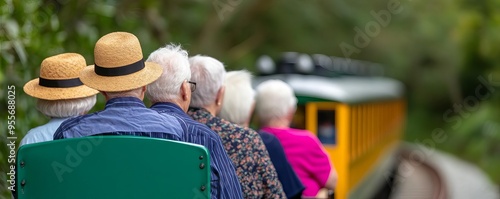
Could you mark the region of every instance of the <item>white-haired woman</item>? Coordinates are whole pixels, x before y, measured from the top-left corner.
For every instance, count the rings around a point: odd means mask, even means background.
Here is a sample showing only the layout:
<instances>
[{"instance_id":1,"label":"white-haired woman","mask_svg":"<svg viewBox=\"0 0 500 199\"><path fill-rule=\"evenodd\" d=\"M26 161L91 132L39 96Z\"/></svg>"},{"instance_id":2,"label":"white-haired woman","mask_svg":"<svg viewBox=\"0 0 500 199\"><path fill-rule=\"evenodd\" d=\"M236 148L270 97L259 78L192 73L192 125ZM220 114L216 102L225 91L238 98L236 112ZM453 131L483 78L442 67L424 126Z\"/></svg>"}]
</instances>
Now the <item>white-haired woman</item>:
<instances>
[{"instance_id":1,"label":"white-haired woman","mask_svg":"<svg viewBox=\"0 0 500 199\"><path fill-rule=\"evenodd\" d=\"M79 78L80 71L86 66L86 61L80 54L72 53L65 53L46 58L42 62L40 70L40 77L27 82L24 87L24 92L33 97L37 98L36 106L37 110L47 117L51 118L48 123L32 129L25 135L20 144L21 145L33 143L53 140L53 135L62 122L69 118L87 113L96 103L96 94L99 92L84 85Z\"/></svg>"},{"instance_id":2,"label":"white-haired woman","mask_svg":"<svg viewBox=\"0 0 500 199\"><path fill-rule=\"evenodd\" d=\"M252 75L247 71L242 70L240 71L232 71L227 73L224 83L225 89L222 109L219 114L220 117L224 119L244 127L248 127L255 104L255 92L252 87L251 82ZM265 132L258 132L262 139L269 153L272 162L278 174L278 177L282 185L288 199L300 198L304 189L303 185L287 159L282 146L278 139L272 134Z\"/></svg>"},{"instance_id":3,"label":"white-haired woman","mask_svg":"<svg viewBox=\"0 0 500 199\"><path fill-rule=\"evenodd\" d=\"M239 71L231 71L226 74L224 82L225 92L223 100L223 105L219 114L220 117L234 123L244 127L248 127L253 110L255 101L254 99L255 93L251 85L251 73L245 70Z\"/></svg>"},{"instance_id":4,"label":"white-haired woman","mask_svg":"<svg viewBox=\"0 0 500 199\"><path fill-rule=\"evenodd\" d=\"M256 89L257 93L256 98L256 112L262 126L262 131L268 132L274 135L280 140L288 159L304 185L306 187L303 193L303 197L316 197L322 188L326 188L332 190L335 188L337 180L337 173L330 161L328 155L317 138L310 132L305 130L295 129L289 127L296 109L297 100L291 87L280 80L268 80L259 84Z\"/></svg>"},{"instance_id":5,"label":"white-haired woman","mask_svg":"<svg viewBox=\"0 0 500 199\"><path fill-rule=\"evenodd\" d=\"M197 90L192 94L192 98L188 114L195 120L206 125L219 134L225 147L226 151L236 167L236 172L242 187L244 198L284 198L286 197L281 184L278 179L278 176L263 142L259 135L253 130L239 126L216 116L221 111L225 88L223 84L226 72L223 64L214 58L198 55L189 59L192 73L191 80L197 82Z\"/></svg>"}]
</instances>

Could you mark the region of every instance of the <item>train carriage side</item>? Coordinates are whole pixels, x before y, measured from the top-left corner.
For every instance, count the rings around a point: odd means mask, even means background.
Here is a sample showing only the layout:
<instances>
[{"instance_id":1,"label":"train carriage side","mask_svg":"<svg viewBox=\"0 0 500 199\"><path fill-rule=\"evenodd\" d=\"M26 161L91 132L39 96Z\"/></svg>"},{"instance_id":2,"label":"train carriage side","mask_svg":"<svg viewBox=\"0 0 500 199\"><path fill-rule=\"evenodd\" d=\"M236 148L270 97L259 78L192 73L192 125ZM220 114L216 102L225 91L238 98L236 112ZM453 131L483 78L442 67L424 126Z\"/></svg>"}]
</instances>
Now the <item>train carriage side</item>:
<instances>
[{"instance_id":1,"label":"train carriage side","mask_svg":"<svg viewBox=\"0 0 500 199\"><path fill-rule=\"evenodd\" d=\"M298 100L298 104L292 127L306 129L317 135L324 147L329 154L339 176L335 194L336 198L369 198L377 192L384 184L388 180L389 172L396 162L395 155L402 135L405 118L405 101L403 95L404 90L401 83L393 79L382 77L341 76L333 78L311 75L289 74L281 74L258 77L254 80L256 84L269 79L279 79L289 84L293 89Z\"/></svg>"}]
</instances>

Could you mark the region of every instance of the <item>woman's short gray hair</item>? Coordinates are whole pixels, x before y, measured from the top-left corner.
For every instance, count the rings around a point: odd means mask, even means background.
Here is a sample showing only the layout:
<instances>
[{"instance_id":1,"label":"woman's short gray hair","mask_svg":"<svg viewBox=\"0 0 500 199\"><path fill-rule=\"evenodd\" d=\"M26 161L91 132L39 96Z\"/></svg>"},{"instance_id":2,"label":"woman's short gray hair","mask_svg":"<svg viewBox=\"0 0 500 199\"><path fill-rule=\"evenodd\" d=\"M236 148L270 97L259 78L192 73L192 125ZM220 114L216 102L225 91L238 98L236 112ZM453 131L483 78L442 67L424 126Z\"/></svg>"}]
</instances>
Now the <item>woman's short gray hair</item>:
<instances>
[{"instance_id":1,"label":"woman's short gray hair","mask_svg":"<svg viewBox=\"0 0 500 199\"><path fill-rule=\"evenodd\" d=\"M191 80L197 82L196 90L197 91L193 92L190 106L195 107L204 107L216 102L215 101L218 90L222 87L226 72L223 63L211 57L200 55L196 55L196 56L189 58L191 69Z\"/></svg>"},{"instance_id":2,"label":"woman's short gray hair","mask_svg":"<svg viewBox=\"0 0 500 199\"><path fill-rule=\"evenodd\" d=\"M258 116L260 121L268 121L274 119L279 119L285 117L289 114L289 111L296 108L297 99L296 98L293 89L289 85L284 82L280 80L267 80L258 85L256 89L256 112Z\"/></svg>"},{"instance_id":3,"label":"woman's short gray hair","mask_svg":"<svg viewBox=\"0 0 500 199\"><path fill-rule=\"evenodd\" d=\"M146 96L153 102L164 102L173 100L179 97L180 92L180 88L183 82L191 79L191 72L188 59L188 55L187 51L182 49L180 45L169 44L164 47L158 49L152 53L150 55L147 60L158 64L163 68L163 72L159 79L152 83L147 86Z\"/></svg>"},{"instance_id":4,"label":"woman's short gray hair","mask_svg":"<svg viewBox=\"0 0 500 199\"><path fill-rule=\"evenodd\" d=\"M45 115L49 117L57 117L59 118L64 117L68 117L81 115L87 113L95 105L96 101L96 95L93 96L82 98L62 100L51 100L37 99L36 107L38 111Z\"/></svg>"},{"instance_id":5,"label":"woman's short gray hair","mask_svg":"<svg viewBox=\"0 0 500 199\"><path fill-rule=\"evenodd\" d=\"M229 121L240 125L244 125L249 118L252 110L252 106L255 100L255 92L252 87L251 82L252 75L247 70L242 70L240 71L232 71L227 73L224 84L225 86L225 94L221 111L219 114L220 117Z\"/></svg>"}]
</instances>

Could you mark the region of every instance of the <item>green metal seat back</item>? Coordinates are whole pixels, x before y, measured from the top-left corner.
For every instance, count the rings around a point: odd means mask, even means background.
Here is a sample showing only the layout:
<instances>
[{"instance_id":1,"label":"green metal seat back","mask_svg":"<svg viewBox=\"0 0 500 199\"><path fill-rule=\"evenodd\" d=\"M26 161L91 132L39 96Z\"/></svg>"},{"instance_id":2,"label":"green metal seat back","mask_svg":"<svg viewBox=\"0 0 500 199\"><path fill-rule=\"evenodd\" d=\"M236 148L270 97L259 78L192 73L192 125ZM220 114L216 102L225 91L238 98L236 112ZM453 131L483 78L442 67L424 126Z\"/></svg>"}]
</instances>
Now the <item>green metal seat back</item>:
<instances>
[{"instance_id":1,"label":"green metal seat back","mask_svg":"<svg viewBox=\"0 0 500 199\"><path fill-rule=\"evenodd\" d=\"M178 198L195 199L210 198L210 160L206 149L200 145L168 140L145 137L123 136L94 136L80 138L66 139L25 145L19 148L17 159L17 195L19 199L32 198L68 199L125 198Z\"/></svg>"}]
</instances>

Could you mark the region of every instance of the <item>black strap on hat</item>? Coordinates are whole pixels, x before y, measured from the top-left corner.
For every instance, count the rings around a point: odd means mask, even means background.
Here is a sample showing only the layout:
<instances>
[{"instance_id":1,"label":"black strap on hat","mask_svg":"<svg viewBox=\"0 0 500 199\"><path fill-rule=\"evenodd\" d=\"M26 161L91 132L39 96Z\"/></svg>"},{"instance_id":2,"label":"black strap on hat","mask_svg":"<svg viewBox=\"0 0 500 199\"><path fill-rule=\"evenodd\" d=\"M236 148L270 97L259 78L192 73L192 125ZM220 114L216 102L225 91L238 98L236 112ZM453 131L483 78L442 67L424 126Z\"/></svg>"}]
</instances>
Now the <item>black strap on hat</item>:
<instances>
[{"instance_id":1,"label":"black strap on hat","mask_svg":"<svg viewBox=\"0 0 500 199\"><path fill-rule=\"evenodd\" d=\"M57 80L51 79L47 79L40 77L39 80L39 85L41 86L53 88L66 88L79 86L83 85L79 78L67 79Z\"/></svg>"},{"instance_id":2,"label":"black strap on hat","mask_svg":"<svg viewBox=\"0 0 500 199\"><path fill-rule=\"evenodd\" d=\"M131 64L123 66L111 68L107 68L94 64L94 70L96 74L103 76L121 76L131 74L141 70L145 67L144 60L142 59L132 64Z\"/></svg>"}]
</instances>

